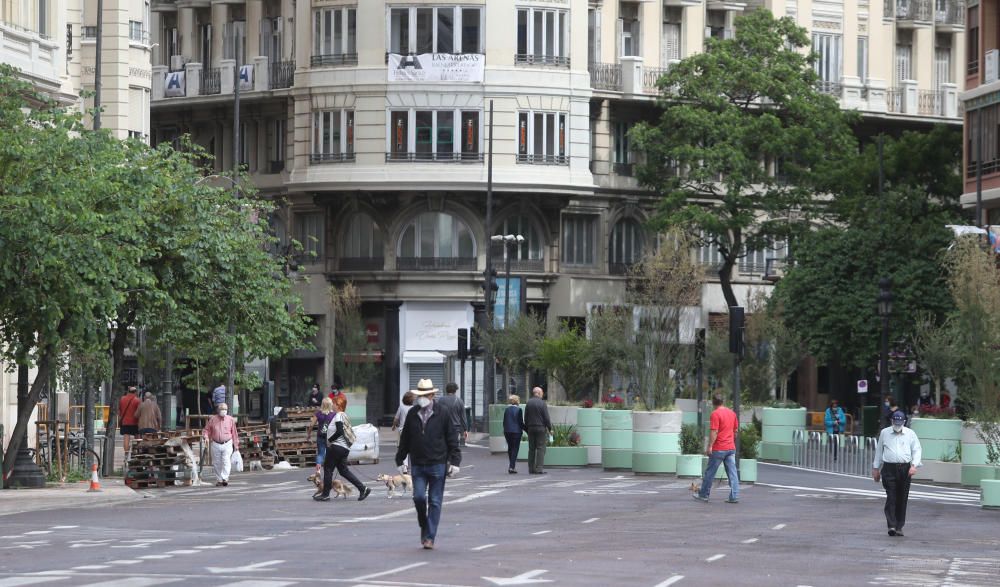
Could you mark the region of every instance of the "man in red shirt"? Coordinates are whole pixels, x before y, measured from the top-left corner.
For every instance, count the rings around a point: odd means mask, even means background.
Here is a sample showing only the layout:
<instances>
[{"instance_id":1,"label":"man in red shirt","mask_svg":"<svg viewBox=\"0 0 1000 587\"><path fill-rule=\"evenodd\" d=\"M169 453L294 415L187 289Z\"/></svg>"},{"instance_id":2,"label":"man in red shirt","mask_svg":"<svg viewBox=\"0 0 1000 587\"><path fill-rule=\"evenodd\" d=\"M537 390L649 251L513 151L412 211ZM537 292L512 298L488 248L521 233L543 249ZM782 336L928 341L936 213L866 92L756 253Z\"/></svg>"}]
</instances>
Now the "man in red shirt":
<instances>
[{"instance_id":1,"label":"man in red shirt","mask_svg":"<svg viewBox=\"0 0 1000 587\"><path fill-rule=\"evenodd\" d=\"M738 503L739 495L739 481L735 458L735 440L739 430L738 418L734 412L723 405L723 399L721 395L715 394L712 401L715 408L710 417L710 435L709 450L705 452L709 456L709 460L702 483L701 490L692 496L698 501L707 502L709 498L712 482L720 465L724 463L730 487L730 493L727 503Z\"/></svg>"},{"instance_id":2,"label":"man in red shirt","mask_svg":"<svg viewBox=\"0 0 1000 587\"><path fill-rule=\"evenodd\" d=\"M123 438L123 449L127 455L130 450L131 437L138 434L138 417L137 413L140 406L141 402L137 396L137 387L130 386L127 393L120 399L118 407L119 421L119 431Z\"/></svg>"}]
</instances>

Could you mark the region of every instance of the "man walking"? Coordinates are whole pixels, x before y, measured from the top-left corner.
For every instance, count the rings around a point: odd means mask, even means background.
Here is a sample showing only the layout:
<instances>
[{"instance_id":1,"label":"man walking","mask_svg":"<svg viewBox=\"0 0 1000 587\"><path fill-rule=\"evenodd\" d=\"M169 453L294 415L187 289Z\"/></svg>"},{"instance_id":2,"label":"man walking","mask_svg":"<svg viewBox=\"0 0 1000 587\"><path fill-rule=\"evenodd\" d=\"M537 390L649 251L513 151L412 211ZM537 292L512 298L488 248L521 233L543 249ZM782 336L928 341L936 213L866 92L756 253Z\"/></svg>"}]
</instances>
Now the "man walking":
<instances>
[{"instance_id":1,"label":"man walking","mask_svg":"<svg viewBox=\"0 0 1000 587\"><path fill-rule=\"evenodd\" d=\"M543 398L545 392L537 386L532 389L532 397L527 401L524 413L524 423L528 436L528 468L530 474L546 474L543 469L548 437L551 432L552 428L546 403Z\"/></svg>"},{"instance_id":2,"label":"man walking","mask_svg":"<svg viewBox=\"0 0 1000 587\"><path fill-rule=\"evenodd\" d=\"M126 394L119 401L118 409L119 419L119 431L123 438L123 449L127 456L130 451L131 437L138 435L138 422L137 413L141 403L137 395L137 388L134 386L129 386Z\"/></svg>"},{"instance_id":3,"label":"man walking","mask_svg":"<svg viewBox=\"0 0 1000 587\"><path fill-rule=\"evenodd\" d=\"M446 395L439 399L438 403L445 406L451 412L451 421L459 436L460 445L464 446L468 436L468 426L466 425L465 408L464 403L461 397L457 395L458 385L453 382L449 382L445 387Z\"/></svg>"},{"instance_id":4,"label":"man walking","mask_svg":"<svg viewBox=\"0 0 1000 587\"><path fill-rule=\"evenodd\" d=\"M161 412L154 398L153 394L148 391L144 393L144 399L137 411L138 431L140 436L147 434L156 434L162 427L162 423Z\"/></svg>"},{"instance_id":5,"label":"man walking","mask_svg":"<svg viewBox=\"0 0 1000 587\"><path fill-rule=\"evenodd\" d=\"M226 403L227 396L225 384L220 383L220 385L213 390L211 396L212 406L213 410L218 410L219 406Z\"/></svg>"},{"instance_id":6,"label":"man walking","mask_svg":"<svg viewBox=\"0 0 1000 587\"><path fill-rule=\"evenodd\" d=\"M216 414L209 419L203 431L204 441L210 444L213 467L217 479L216 486L228 486L228 481L231 469L231 462L233 453L238 451L238 445L239 439L235 421L228 413L228 406L224 403L218 403Z\"/></svg>"},{"instance_id":7,"label":"man walking","mask_svg":"<svg viewBox=\"0 0 1000 587\"><path fill-rule=\"evenodd\" d=\"M881 481L887 496L884 509L889 536L903 536L902 530L905 523L906 511L911 479L922 464L922 451L919 439L913 431L905 426L906 416L902 411L895 411L891 418L892 425L882 430L877 441L873 466L873 479L877 482Z\"/></svg>"},{"instance_id":8,"label":"man walking","mask_svg":"<svg viewBox=\"0 0 1000 587\"><path fill-rule=\"evenodd\" d=\"M720 465L724 463L730 487L730 493L726 503L738 503L739 497L739 481L735 458L735 440L739 428L738 419L735 412L723 405L723 397L717 393L712 400L714 409L710 417L710 431L709 450L705 452L709 457L707 468L704 475L700 491L693 495L694 499L704 502L708 501L711 489L711 484Z\"/></svg>"},{"instance_id":9,"label":"man walking","mask_svg":"<svg viewBox=\"0 0 1000 587\"><path fill-rule=\"evenodd\" d=\"M461 461L461 453L458 442L458 432L453 425L449 411L439 402L433 401L437 390L430 379L423 379L418 382L417 389L411 390L416 397L413 408L408 413L400 435L395 461L400 473L407 474L407 468L404 462L408 456L412 465L411 470L413 499L421 532L421 544L424 549L433 549L441 514L446 475L453 477L458 474Z\"/></svg>"}]
</instances>

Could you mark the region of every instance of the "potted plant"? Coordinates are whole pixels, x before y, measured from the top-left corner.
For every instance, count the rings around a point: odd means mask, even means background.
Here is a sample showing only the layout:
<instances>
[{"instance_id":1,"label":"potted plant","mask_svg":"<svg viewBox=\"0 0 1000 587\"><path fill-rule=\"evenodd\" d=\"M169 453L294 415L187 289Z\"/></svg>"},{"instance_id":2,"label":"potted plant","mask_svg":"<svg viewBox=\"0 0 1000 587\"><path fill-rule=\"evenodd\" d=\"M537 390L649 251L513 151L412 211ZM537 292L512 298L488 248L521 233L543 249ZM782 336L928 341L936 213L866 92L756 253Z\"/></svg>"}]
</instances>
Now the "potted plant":
<instances>
[{"instance_id":1,"label":"potted plant","mask_svg":"<svg viewBox=\"0 0 1000 587\"><path fill-rule=\"evenodd\" d=\"M551 439L546 449L544 466L574 466L581 467L587 465L587 449L579 443L581 439L574 426L563 424L553 424Z\"/></svg>"},{"instance_id":2,"label":"potted plant","mask_svg":"<svg viewBox=\"0 0 1000 587\"><path fill-rule=\"evenodd\" d=\"M680 434L680 446L681 454L677 457L676 466L676 473L678 477L701 477L704 447L703 435L697 425L683 423Z\"/></svg>"},{"instance_id":3,"label":"potted plant","mask_svg":"<svg viewBox=\"0 0 1000 587\"><path fill-rule=\"evenodd\" d=\"M741 426L739 433L740 448L739 461L739 470L741 483L755 483L757 480L757 460L760 441L760 436L754 423Z\"/></svg>"}]
</instances>

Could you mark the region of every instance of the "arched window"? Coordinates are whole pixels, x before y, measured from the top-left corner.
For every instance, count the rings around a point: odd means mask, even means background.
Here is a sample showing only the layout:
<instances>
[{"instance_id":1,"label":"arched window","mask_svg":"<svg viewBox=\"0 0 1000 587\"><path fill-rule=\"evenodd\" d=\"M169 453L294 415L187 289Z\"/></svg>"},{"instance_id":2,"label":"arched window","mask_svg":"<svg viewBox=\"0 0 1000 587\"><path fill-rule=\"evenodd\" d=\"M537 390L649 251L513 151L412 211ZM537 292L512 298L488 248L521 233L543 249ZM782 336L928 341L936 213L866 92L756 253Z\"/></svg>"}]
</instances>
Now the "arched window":
<instances>
[{"instance_id":1,"label":"arched window","mask_svg":"<svg viewBox=\"0 0 1000 587\"><path fill-rule=\"evenodd\" d=\"M383 265L383 238L381 229L369 214L359 213L352 218L347 228L340 264L341 270L364 269L381 269Z\"/></svg>"},{"instance_id":2,"label":"arched window","mask_svg":"<svg viewBox=\"0 0 1000 587\"><path fill-rule=\"evenodd\" d=\"M472 232L464 221L448 213L426 212L417 216L404 228L398 247L398 268L402 270L411 269L445 269L474 270L476 266L476 257L475 242Z\"/></svg>"},{"instance_id":3,"label":"arched window","mask_svg":"<svg viewBox=\"0 0 1000 587\"><path fill-rule=\"evenodd\" d=\"M642 228L634 219L624 218L617 222L612 231L609 244L609 270L610 274L622 275L628 272L629 268L641 259L643 252L643 239Z\"/></svg>"},{"instance_id":4,"label":"arched window","mask_svg":"<svg viewBox=\"0 0 1000 587\"><path fill-rule=\"evenodd\" d=\"M543 271L543 243L538 231L527 215L519 215L508 216L493 232L494 235L521 235L525 239L519 244L515 244L510 247L513 268L523 271ZM501 262L506 261L507 247L502 243L493 243L493 258Z\"/></svg>"}]
</instances>

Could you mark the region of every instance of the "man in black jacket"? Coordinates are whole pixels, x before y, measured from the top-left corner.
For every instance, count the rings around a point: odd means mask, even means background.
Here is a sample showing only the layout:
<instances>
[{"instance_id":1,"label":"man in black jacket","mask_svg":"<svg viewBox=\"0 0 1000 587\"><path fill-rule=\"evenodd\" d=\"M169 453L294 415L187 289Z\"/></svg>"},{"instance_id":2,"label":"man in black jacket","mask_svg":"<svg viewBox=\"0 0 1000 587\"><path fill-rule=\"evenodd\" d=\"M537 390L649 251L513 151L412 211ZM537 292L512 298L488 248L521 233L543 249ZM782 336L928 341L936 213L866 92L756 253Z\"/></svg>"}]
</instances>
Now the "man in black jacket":
<instances>
[{"instance_id":1,"label":"man in black jacket","mask_svg":"<svg viewBox=\"0 0 1000 587\"><path fill-rule=\"evenodd\" d=\"M532 396L528 401L524 411L524 423L528 436L528 468L530 474L545 474L543 468L547 442L552 428L546 403L543 398L545 392L539 387L533 387Z\"/></svg>"},{"instance_id":2,"label":"man in black jacket","mask_svg":"<svg viewBox=\"0 0 1000 587\"><path fill-rule=\"evenodd\" d=\"M459 472L461 454L458 442L458 432L453 425L450 411L439 402L433 400L437 390L430 379L421 379L416 390L411 390L417 397L412 408L407 415L399 441L395 462L400 472L404 474L408 471L404 461L409 456L411 464L413 498L421 531L421 543L424 549L433 549L441 513L446 476L455 477Z\"/></svg>"}]
</instances>

